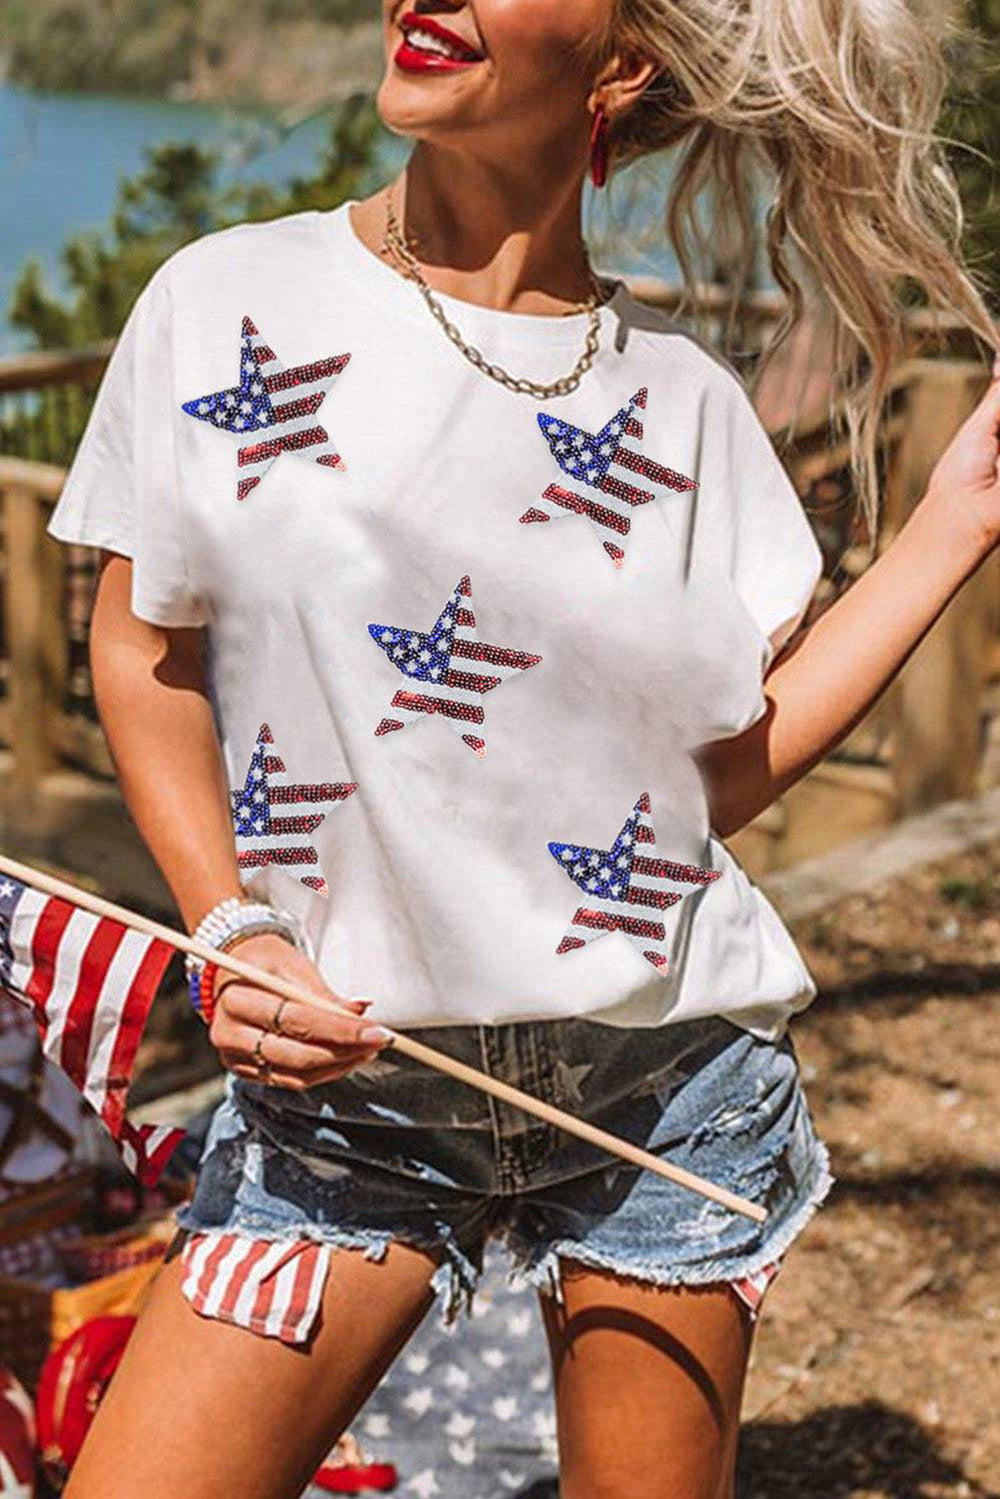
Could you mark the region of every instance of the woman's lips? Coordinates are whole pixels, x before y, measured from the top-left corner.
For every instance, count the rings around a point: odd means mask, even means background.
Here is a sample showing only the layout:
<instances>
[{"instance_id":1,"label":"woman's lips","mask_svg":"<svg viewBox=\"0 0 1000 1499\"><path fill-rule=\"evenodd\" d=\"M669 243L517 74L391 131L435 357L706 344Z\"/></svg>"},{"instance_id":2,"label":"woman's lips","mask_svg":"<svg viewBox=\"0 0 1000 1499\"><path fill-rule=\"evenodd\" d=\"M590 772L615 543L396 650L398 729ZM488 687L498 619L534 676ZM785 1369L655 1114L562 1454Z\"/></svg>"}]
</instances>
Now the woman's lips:
<instances>
[{"instance_id":1,"label":"woman's lips","mask_svg":"<svg viewBox=\"0 0 1000 1499\"><path fill-rule=\"evenodd\" d=\"M466 42L430 17L417 15L411 11L402 17L400 23L404 36L394 56L395 63L406 71L449 71L470 66L483 60L482 56L469 46ZM428 46L410 40L410 32L423 33L451 50L433 50Z\"/></svg>"}]
</instances>

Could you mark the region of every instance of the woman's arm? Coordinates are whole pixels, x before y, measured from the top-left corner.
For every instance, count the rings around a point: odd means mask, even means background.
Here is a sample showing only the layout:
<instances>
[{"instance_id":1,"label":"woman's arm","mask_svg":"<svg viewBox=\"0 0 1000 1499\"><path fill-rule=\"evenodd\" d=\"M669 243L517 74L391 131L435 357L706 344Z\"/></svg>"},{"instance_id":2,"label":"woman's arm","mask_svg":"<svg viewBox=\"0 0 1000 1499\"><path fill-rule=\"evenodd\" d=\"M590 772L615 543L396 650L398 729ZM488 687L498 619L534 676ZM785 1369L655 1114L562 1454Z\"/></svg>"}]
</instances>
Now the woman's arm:
<instances>
[{"instance_id":1,"label":"woman's arm","mask_svg":"<svg viewBox=\"0 0 1000 1499\"><path fill-rule=\"evenodd\" d=\"M242 894L226 776L203 669L201 629L160 627L137 617L130 609L132 561L116 553L103 552L90 628L90 658L95 701L128 810L171 890L189 932L220 898ZM288 1001L281 1012L282 1035L269 1034L265 1054L273 1072L265 1080L287 1087L304 1088L337 1076L376 1054L386 1037L360 1020L334 1013L323 998L360 1013L367 1005L337 997L308 958L280 935L269 933L240 939L240 957L316 992L316 1005ZM220 973L210 1035L225 1067L261 1081L253 1054L261 1029L268 1027L278 1001L272 992Z\"/></svg>"},{"instance_id":2,"label":"woman's arm","mask_svg":"<svg viewBox=\"0 0 1000 1499\"><path fill-rule=\"evenodd\" d=\"M984 398L957 433L932 474L927 492L890 545L836 603L829 607L795 645L777 659L766 677L768 712L744 734L700 747L695 756L706 784L713 830L730 837L810 770L856 726L889 684L954 596L1000 540L1000 481L999 477L1000 379L995 376Z\"/></svg>"},{"instance_id":3,"label":"woman's arm","mask_svg":"<svg viewBox=\"0 0 1000 1499\"><path fill-rule=\"evenodd\" d=\"M169 885L187 929L191 932L216 900L241 893L226 780L202 666L203 631L199 628L164 628L136 617L130 608L132 562L116 553L102 552L90 628L89 651L95 702L126 804L136 826Z\"/></svg>"}]
</instances>

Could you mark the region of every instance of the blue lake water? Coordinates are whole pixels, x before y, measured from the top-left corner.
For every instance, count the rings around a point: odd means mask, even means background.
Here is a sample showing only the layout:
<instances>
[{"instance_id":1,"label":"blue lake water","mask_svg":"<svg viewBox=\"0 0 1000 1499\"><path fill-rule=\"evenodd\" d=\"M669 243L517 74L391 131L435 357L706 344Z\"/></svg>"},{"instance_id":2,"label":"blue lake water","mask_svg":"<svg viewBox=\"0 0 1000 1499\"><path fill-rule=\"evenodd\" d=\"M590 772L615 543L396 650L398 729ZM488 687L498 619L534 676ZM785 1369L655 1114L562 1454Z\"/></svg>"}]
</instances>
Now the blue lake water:
<instances>
[{"instance_id":1,"label":"blue lake water","mask_svg":"<svg viewBox=\"0 0 1000 1499\"><path fill-rule=\"evenodd\" d=\"M40 261L49 285L57 291L67 289L60 262L60 246L75 231L100 230L108 223L120 179L144 170L146 148L167 142L196 142L221 152L220 184L257 180L279 187L297 175L312 175L329 137L330 119L316 116L286 134L268 112L119 97L31 91L0 82L0 186L4 205L0 228L0 356L31 347L31 340L8 323L9 298L23 263L32 255ZM659 231L664 174L663 163L640 163L611 183L611 197L586 190L584 213L595 265L624 272L648 270L674 277L677 266ZM385 131L372 181L364 190L371 191L406 159L410 143ZM642 236L651 236L650 248L643 248Z\"/></svg>"}]
</instances>

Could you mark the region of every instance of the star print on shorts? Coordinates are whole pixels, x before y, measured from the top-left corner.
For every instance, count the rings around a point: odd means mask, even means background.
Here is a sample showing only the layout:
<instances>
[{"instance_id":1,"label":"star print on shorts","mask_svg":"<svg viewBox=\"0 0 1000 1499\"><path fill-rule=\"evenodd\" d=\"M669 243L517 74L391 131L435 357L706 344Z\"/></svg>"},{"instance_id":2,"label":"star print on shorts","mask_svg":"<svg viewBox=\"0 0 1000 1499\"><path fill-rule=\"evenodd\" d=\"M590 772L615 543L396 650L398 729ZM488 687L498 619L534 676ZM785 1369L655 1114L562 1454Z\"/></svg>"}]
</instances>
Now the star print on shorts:
<instances>
[{"instance_id":1,"label":"star print on shorts","mask_svg":"<svg viewBox=\"0 0 1000 1499\"><path fill-rule=\"evenodd\" d=\"M586 897L586 903L578 908L556 952L560 954L575 950L611 931L621 931L663 975L668 971L665 924L653 914L641 916L637 911L663 912L686 895L718 879L722 871L657 858L649 795L641 794L610 850L550 841L549 851Z\"/></svg>"},{"instance_id":2,"label":"star print on shorts","mask_svg":"<svg viewBox=\"0 0 1000 1499\"><path fill-rule=\"evenodd\" d=\"M537 414L538 424L560 469L577 486L585 486L599 496L551 482L539 500L520 516L521 523L543 522L571 515L583 515L590 521L616 568L623 566L625 540L631 528L631 509L677 492L689 492L698 488L696 482L662 465L627 442L630 438L641 444L645 428L637 412L646 408L648 388L643 386L595 433L543 412Z\"/></svg>"},{"instance_id":3,"label":"star print on shorts","mask_svg":"<svg viewBox=\"0 0 1000 1499\"><path fill-rule=\"evenodd\" d=\"M486 741L476 730L482 727L485 717L481 699L508 677L537 665L543 658L519 650L487 644L479 639L472 607L470 578L463 576L431 629L425 632L389 625L369 624L369 635L412 686L398 689L390 704L395 716L383 718L374 733L381 736L420 721L423 715L439 715L478 756L485 755Z\"/></svg>"},{"instance_id":4,"label":"star print on shorts","mask_svg":"<svg viewBox=\"0 0 1000 1499\"><path fill-rule=\"evenodd\" d=\"M261 725L243 788L230 791L239 867L243 869L257 868L270 863L285 866L306 885L323 895L328 895L328 886L319 869L318 854L311 837L325 818L326 812L293 810L289 815L277 810L286 807L298 809L308 805L334 805L347 799L357 788L356 783L293 784L289 780L284 763L274 751L271 730L266 722Z\"/></svg>"},{"instance_id":5,"label":"star print on shorts","mask_svg":"<svg viewBox=\"0 0 1000 1499\"><path fill-rule=\"evenodd\" d=\"M350 361L348 352L286 369L247 315L242 322L240 384L181 403L185 413L239 437L237 500L244 500L282 452L302 452L320 464L340 470L347 468L336 445L315 415L332 383Z\"/></svg>"}]
</instances>

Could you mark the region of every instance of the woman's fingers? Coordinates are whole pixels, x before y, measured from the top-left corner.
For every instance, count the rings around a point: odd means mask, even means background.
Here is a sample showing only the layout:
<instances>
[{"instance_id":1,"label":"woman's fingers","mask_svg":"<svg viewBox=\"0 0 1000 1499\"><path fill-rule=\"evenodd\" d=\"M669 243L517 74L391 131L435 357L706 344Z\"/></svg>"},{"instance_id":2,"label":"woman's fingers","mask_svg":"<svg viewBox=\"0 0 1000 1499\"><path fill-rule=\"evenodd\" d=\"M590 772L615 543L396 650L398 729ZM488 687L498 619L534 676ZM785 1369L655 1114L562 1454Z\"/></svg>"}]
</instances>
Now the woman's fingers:
<instances>
[{"instance_id":1,"label":"woman's fingers","mask_svg":"<svg viewBox=\"0 0 1000 1499\"><path fill-rule=\"evenodd\" d=\"M280 1006L279 1037L315 1048L370 1047L386 1043L377 1035L372 1035L372 1025L360 1014L351 1016L337 1013L333 1009L281 997L241 982L219 990L215 1011L240 1025L270 1031Z\"/></svg>"},{"instance_id":2,"label":"woman's fingers","mask_svg":"<svg viewBox=\"0 0 1000 1499\"><path fill-rule=\"evenodd\" d=\"M300 1043L273 1032L262 1032L262 1028L234 1023L220 1039L219 1049L255 1065L262 1056L271 1067L310 1076L325 1068L344 1064L355 1065L377 1054L379 1047L360 1045L343 1045L334 1049Z\"/></svg>"},{"instance_id":3,"label":"woman's fingers","mask_svg":"<svg viewBox=\"0 0 1000 1499\"><path fill-rule=\"evenodd\" d=\"M307 1076L300 1073L287 1073L273 1067L263 1071L258 1064L253 1064L235 1059L227 1062L220 1052L225 1069L256 1084L262 1083L292 1091L304 1091L340 1079L367 1060L367 1056L339 1066L330 1066L318 1072Z\"/></svg>"},{"instance_id":4,"label":"woman's fingers","mask_svg":"<svg viewBox=\"0 0 1000 1499\"><path fill-rule=\"evenodd\" d=\"M364 1018L370 1000L344 1000L329 987L311 961L286 940L272 932L248 937L239 943L240 956L259 968L307 990L316 1000L288 998L241 976L221 969L214 983L214 1005L210 1035L224 1065L238 1075L284 1087L305 1088L340 1076L374 1057L391 1039L390 1035Z\"/></svg>"}]
</instances>

